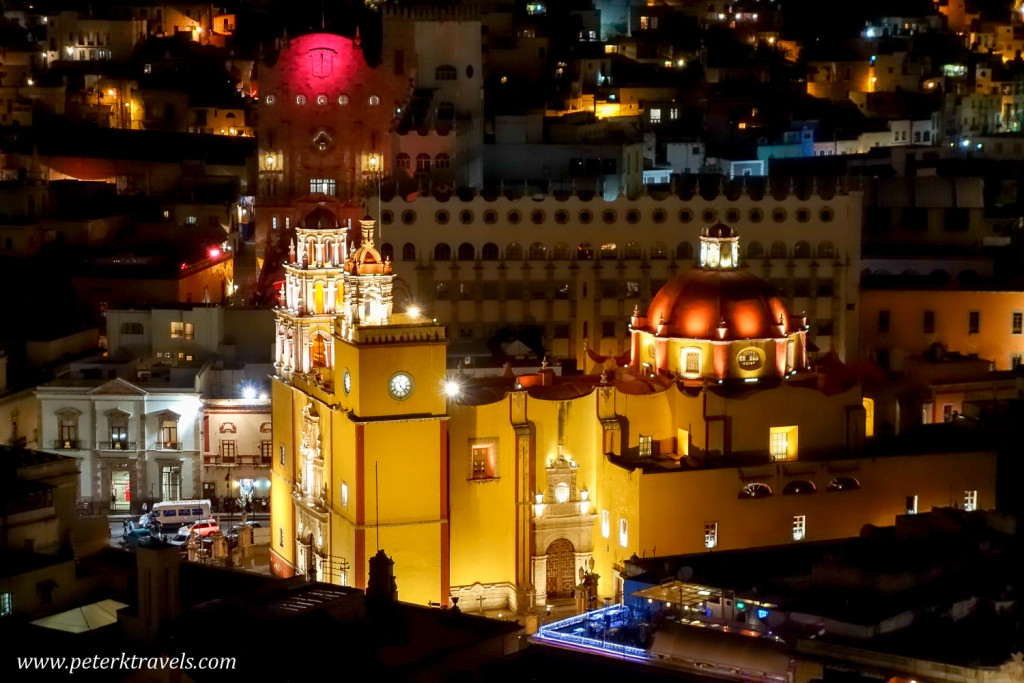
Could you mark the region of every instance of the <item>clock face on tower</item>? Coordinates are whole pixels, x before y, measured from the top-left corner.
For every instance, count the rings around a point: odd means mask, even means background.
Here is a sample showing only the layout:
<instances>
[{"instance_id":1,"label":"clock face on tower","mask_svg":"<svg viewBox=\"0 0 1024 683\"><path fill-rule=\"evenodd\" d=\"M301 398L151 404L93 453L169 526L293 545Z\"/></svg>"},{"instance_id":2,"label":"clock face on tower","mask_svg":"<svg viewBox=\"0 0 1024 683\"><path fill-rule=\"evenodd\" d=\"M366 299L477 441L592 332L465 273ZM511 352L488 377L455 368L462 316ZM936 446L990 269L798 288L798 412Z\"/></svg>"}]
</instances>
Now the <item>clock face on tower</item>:
<instances>
[{"instance_id":1,"label":"clock face on tower","mask_svg":"<svg viewBox=\"0 0 1024 683\"><path fill-rule=\"evenodd\" d=\"M388 392L391 397L396 400L406 400L412 393L414 388L413 379L411 375L405 372L397 372L388 381Z\"/></svg>"},{"instance_id":2,"label":"clock face on tower","mask_svg":"<svg viewBox=\"0 0 1024 683\"><path fill-rule=\"evenodd\" d=\"M346 395L350 394L352 385L352 380L351 375L348 369L345 369L343 376L343 384L344 392Z\"/></svg>"}]
</instances>

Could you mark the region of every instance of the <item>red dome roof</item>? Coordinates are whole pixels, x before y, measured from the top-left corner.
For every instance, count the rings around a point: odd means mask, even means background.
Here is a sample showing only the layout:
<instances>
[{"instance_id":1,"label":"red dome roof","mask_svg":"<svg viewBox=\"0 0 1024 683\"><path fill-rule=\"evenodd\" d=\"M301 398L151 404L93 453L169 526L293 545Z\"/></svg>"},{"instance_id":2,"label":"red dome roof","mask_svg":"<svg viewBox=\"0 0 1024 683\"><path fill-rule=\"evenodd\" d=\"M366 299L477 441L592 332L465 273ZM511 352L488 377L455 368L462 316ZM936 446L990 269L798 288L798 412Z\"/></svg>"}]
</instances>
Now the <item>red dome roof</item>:
<instances>
[{"instance_id":1,"label":"red dome roof","mask_svg":"<svg viewBox=\"0 0 1024 683\"><path fill-rule=\"evenodd\" d=\"M695 267L661 287L648 309L645 328L654 333L662 320L668 325L667 336L715 340L722 339L729 340L778 337L777 327L781 316L784 335L790 332L789 314L777 290L768 283L745 269L707 269ZM725 337L720 336L717 330L724 319L726 327Z\"/></svg>"}]
</instances>

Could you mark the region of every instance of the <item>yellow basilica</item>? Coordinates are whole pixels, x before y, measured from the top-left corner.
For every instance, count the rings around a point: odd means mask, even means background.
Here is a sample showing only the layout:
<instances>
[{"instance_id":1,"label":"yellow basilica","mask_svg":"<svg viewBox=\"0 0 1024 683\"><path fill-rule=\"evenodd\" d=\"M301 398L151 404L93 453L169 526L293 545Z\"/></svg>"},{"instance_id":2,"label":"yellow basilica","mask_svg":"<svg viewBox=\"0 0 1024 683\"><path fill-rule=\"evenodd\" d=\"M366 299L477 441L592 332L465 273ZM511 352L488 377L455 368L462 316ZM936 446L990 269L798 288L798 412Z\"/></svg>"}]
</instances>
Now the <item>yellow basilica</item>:
<instances>
[{"instance_id":1,"label":"yellow basilica","mask_svg":"<svg viewBox=\"0 0 1024 683\"><path fill-rule=\"evenodd\" d=\"M552 601L573 597L584 573L596 574L599 597L620 598L622 561L628 558L786 544L856 536L864 524L892 525L894 516L962 502L968 508L995 506L994 452L877 452L873 447L873 404L857 386L809 372L805 317L791 315L774 289L739 264L739 237L726 225L703 228L699 264L663 286L643 314L637 309L629 322L631 343L626 359L600 358L593 374L558 377L551 367L526 375L469 380L447 374L445 327L411 305L395 311L392 267L374 246L374 221L360 220L358 249L347 247L348 229L322 206L301 221L289 251L276 314L277 334L273 399L272 568L277 575L309 574L317 579L366 588L368 559L381 547L394 559L400 600L446 604L455 596L466 611L534 612Z\"/></svg>"}]
</instances>

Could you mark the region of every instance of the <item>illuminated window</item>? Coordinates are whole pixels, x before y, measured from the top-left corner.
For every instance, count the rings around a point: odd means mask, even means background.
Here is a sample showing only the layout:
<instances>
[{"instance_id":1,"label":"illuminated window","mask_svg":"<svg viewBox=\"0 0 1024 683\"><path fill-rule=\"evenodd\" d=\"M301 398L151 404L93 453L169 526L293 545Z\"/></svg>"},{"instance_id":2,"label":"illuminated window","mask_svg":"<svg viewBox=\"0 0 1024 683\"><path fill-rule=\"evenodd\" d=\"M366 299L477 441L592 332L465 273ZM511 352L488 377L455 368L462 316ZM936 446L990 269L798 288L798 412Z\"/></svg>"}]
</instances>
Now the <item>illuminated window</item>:
<instances>
[{"instance_id":1,"label":"illuminated window","mask_svg":"<svg viewBox=\"0 0 1024 683\"><path fill-rule=\"evenodd\" d=\"M10 616L13 612L13 594L9 592L0 593L0 617Z\"/></svg>"},{"instance_id":2,"label":"illuminated window","mask_svg":"<svg viewBox=\"0 0 1024 683\"><path fill-rule=\"evenodd\" d=\"M707 522L705 525L705 535L704 544L707 549L712 549L718 546L718 526L717 522Z\"/></svg>"},{"instance_id":3,"label":"illuminated window","mask_svg":"<svg viewBox=\"0 0 1024 683\"><path fill-rule=\"evenodd\" d=\"M976 511L978 508L978 494L977 490L964 490L964 511Z\"/></svg>"},{"instance_id":4,"label":"illuminated window","mask_svg":"<svg viewBox=\"0 0 1024 683\"><path fill-rule=\"evenodd\" d=\"M770 427L770 452L773 460L787 460L795 458L797 451L797 426L788 426L784 427Z\"/></svg>"},{"instance_id":5,"label":"illuminated window","mask_svg":"<svg viewBox=\"0 0 1024 683\"><path fill-rule=\"evenodd\" d=\"M683 369L683 376L686 378L696 378L701 376L701 350L696 348L687 348L682 350L682 361L681 365Z\"/></svg>"},{"instance_id":6,"label":"illuminated window","mask_svg":"<svg viewBox=\"0 0 1024 683\"><path fill-rule=\"evenodd\" d=\"M911 515L918 513L918 496L916 495L906 496L906 514Z\"/></svg>"},{"instance_id":7,"label":"illuminated window","mask_svg":"<svg viewBox=\"0 0 1024 683\"><path fill-rule=\"evenodd\" d=\"M187 216L186 220L188 224L193 224L191 225L197 224L197 216L193 215L189 215L191 216Z\"/></svg>"},{"instance_id":8,"label":"illuminated window","mask_svg":"<svg viewBox=\"0 0 1024 683\"><path fill-rule=\"evenodd\" d=\"M277 230L278 228L278 218L279 217L276 216L272 217L272 230Z\"/></svg>"},{"instance_id":9,"label":"illuminated window","mask_svg":"<svg viewBox=\"0 0 1024 683\"><path fill-rule=\"evenodd\" d=\"M493 439L490 443L475 443L471 445L471 455L472 479L492 479L496 477L496 451L497 443Z\"/></svg>"},{"instance_id":10,"label":"illuminated window","mask_svg":"<svg viewBox=\"0 0 1024 683\"><path fill-rule=\"evenodd\" d=\"M170 337L173 339L183 339L190 340L194 339L194 324L176 321L171 323Z\"/></svg>"},{"instance_id":11,"label":"illuminated window","mask_svg":"<svg viewBox=\"0 0 1024 683\"><path fill-rule=\"evenodd\" d=\"M161 491L163 500L177 500L181 498L181 466L161 466Z\"/></svg>"},{"instance_id":12,"label":"illuminated window","mask_svg":"<svg viewBox=\"0 0 1024 683\"><path fill-rule=\"evenodd\" d=\"M610 511L605 509L606 510L602 510L601 525L601 532L603 537L607 539L610 535Z\"/></svg>"},{"instance_id":13,"label":"illuminated window","mask_svg":"<svg viewBox=\"0 0 1024 683\"><path fill-rule=\"evenodd\" d=\"M311 361L312 367L327 367L326 350L326 345L323 336L318 336L313 339L311 347Z\"/></svg>"},{"instance_id":14,"label":"illuminated window","mask_svg":"<svg viewBox=\"0 0 1024 683\"><path fill-rule=\"evenodd\" d=\"M334 179L322 178L311 178L309 181L309 190L311 194L320 194L335 195L336 191L336 182Z\"/></svg>"},{"instance_id":15,"label":"illuminated window","mask_svg":"<svg viewBox=\"0 0 1024 683\"><path fill-rule=\"evenodd\" d=\"M179 447L178 436L178 424L177 419L163 419L160 424L160 435L161 447L167 449L175 449ZM175 497L170 497L170 499L175 499Z\"/></svg>"},{"instance_id":16,"label":"illuminated window","mask_svg":"<svg viewBox=\"0 0 1024 683\"><path fill-rule=\"evenodd\" d=\"M624 518L621 518L619 528L619 541L620 545L624 548L628 546L628 520Z\"/></svg>"},{"instance_id":17,"label":"illuminated window","mask_svg":"<svg viewBox=\"0 0 1024 683\"><path fill-rule=\"evenodd\" d=\"M652 455L653 445L653 437L642 435L639 438L639 455L642 457L649 457Z\"/></svg>"},{"instance_id":18,"label":"illuminated window","mask_svg":"<svg viewBox=\"0 0 1024 683\"><path fill-rule=\"evenodd\" d=\"M343 509L348 507L348 503L349 489L347 483L343 482L341 484L341 501Z\"/></svg>"},{"instance_id":19,"label":"illuminated window","mask_svg":"<svg viewBox=\"0 0 1024 683\"><path fill-rule=\"evenodd\" d=\"M806 515L797 515L793 517L792 536L794 541L800 541L805 539L806 527Z\"/></svg>"},{"instance_id":20,"label":"illuminated window","mask_svg":"<svg viewBox=\"0 0 1024 683\"><path fill-rule=\"evenodd\" d=\"M875 411L874 400L870 398L863 398L862 402L865 412L865 437L871 437L874 433L874 416Z\"/></svg>"},{"instance_id":21,"label":"illuminated window","mask_svg":"<svg viewBox=\"0 0 1024 683\"><path fill-rule=\"evenodd\" d=\"M1024 333L1024 312L1016 311L1012 313L1011 334L1018 335Z\"/></svg>"},{"instance_id":22,"label":"illuminated window","mask_svg":"<svg viewBox=\"0 0 1024 683\"><path fill-rule=\"evenodd\" d=\"M661 119L661 108L650 108L650 123L660 123Z\"/></svg>"}]
</instances>

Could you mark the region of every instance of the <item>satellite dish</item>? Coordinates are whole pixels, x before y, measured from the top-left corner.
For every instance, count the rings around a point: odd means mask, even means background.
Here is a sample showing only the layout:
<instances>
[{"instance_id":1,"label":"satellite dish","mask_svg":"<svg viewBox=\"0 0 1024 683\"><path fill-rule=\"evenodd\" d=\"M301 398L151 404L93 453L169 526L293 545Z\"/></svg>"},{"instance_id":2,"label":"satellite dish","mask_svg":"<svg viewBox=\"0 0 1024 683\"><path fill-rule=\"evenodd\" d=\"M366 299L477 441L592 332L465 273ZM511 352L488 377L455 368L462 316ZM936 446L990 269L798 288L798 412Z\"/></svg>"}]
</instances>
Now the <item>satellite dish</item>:
<instances>
[{"instance_id":1,"label":"satellite dish","mask_svg":"<svg viewBox=\"0 0 1024 683\"><path fill-rule=\"evenodd\" d=\"M683 566L677 571L676 576L679 581L684 582L690 580L693 576L693 571L692 567L688 566Z\"/></svg>"}]
</instances>

